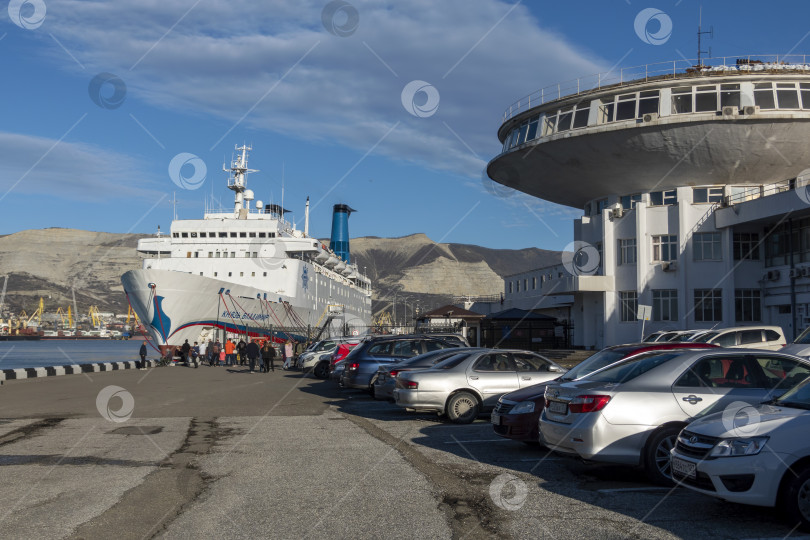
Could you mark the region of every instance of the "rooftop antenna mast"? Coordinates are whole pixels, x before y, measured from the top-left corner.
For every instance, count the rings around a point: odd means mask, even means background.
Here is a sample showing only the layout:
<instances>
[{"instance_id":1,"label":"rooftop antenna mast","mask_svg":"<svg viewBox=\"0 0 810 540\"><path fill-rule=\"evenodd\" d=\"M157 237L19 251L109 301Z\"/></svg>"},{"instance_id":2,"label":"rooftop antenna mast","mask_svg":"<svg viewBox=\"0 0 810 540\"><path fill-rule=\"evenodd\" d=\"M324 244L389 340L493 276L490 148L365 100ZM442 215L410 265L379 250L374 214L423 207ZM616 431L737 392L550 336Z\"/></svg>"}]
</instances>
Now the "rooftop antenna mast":
<instances>
[{"instance_id":1,"label":"rooftop antenna mast","mask_svg":"<svg viewBox=\"0 0 810 540\"><path fill-rule=\"evenodd\" d=\"M699 9L699 23L697 35L698 41L698 47L697 54L698 66L703 67L703 64L701 56L703 54L708 54L708 57L711 57L711 47L706 51L702 50L702 35L706 34L711 38L713 38L713 25L709 30L705 31L702 30L702 4Z\"/></svg>"}]
</instances>

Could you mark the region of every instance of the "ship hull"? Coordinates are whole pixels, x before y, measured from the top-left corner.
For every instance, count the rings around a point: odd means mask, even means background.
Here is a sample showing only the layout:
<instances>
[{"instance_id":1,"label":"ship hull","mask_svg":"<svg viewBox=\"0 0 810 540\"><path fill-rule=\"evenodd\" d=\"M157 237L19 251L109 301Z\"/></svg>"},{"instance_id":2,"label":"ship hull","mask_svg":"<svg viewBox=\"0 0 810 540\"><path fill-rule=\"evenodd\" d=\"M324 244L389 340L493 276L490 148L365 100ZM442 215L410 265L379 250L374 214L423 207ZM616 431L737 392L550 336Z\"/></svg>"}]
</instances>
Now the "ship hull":
<instances>
[{"instance_id":1,"label":"ship hull","mask_svg":"<svg viewBox=\"0 0 810 540\"><path fill-rule=\"evenodd\" d=\"M131 270L122 276L121 281L130 304L146 328L150 338L161 348L182 345L187 339L190 343L234 337L272 338L276 343L291 338L296 341L305 341L310 333L315 333L322 314L314 309L295 304L295 299L248 286L189 273L157 269ZM353 306L347 306L338 326L342 326L344 321L351 321L349 332L355 334L363 333L368 323Z\"/></svg>"}]
</instances>

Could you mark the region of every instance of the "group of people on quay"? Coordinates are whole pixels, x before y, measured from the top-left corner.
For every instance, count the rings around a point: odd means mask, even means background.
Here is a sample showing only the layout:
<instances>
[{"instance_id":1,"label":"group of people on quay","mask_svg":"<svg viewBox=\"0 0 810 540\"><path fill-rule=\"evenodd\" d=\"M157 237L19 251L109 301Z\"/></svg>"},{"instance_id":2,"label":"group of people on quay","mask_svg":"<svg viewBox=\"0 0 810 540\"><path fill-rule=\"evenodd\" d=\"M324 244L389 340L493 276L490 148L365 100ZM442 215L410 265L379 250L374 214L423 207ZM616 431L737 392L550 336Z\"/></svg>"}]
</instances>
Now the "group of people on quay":
<instances>
[{"instance_id":1,"label":"group of people on quay","mask_svg":"<svg viewBox=\"0 0 810 540\"><path fill-rule=\"evenodd\" d=\"M275 360L278 354L271 340L254 338L241 339L236 343L228 337L223 345L219 339L190 343L186 340L181 346L169 350L164 357L169 362L175 357L180 357L180 363L197 368L201 363L212 367L217 366L248 366L250 373L262 372L267 373L275 371ZM295 362L296 344L300 349L301 345L294 343L292 339L288 339L280 349L282 364L282 369L290 369ZM141 369L145 369L145 361L147 353L145 341L140 347Z\"/></svg>"}]
</instances>

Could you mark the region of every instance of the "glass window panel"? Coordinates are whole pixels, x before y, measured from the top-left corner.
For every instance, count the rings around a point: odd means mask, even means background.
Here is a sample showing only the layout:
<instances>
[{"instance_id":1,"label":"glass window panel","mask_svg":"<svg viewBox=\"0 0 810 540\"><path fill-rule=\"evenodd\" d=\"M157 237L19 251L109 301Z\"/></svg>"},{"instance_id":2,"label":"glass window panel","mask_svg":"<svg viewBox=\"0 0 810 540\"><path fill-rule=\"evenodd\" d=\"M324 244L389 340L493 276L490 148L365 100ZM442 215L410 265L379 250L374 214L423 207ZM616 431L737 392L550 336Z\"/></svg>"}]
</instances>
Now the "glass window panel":
<instances>
[{"instance_id":1,"label":"glass window panel","mask_svg":"<svg viewBox=\"0 0 810 540\"><path fill-rule=\"evenodd\" d=\"M773 92L770 88L766 90L755 90L754 94L755 100L755 104L762 109L775 109L775 101Z\"/></svg>"},{"instance_id":2,"label":"glass window panel","mask_svg":"<svg viewBox=\"0 0 810 540\"><path fill-rule=\"evenodd\" d=\"M573 113L571 109L560 112L557 128L557 132L568 131L571 127Z\"/></svg>"},{"instance_id":3,"label":"glass window panel","mask_svg":"<svg viewBox=\"0 0 810 540\"><path fill-rule=\"evenodd\" d=\"M521 144L527 141L526 137L528 130L528 124L523 124L520 128L519 136L517 144Z\"/></svg>"},{"instance_id":4,"label":"glass window panel","mask_svg":"<svg viewBox=\"0 0 810 540\"><path fill-rule=\"evenodd\" d=\"M692 113L692 99L691 88L690 93L686 94L676 94L673 88L673 94L671 98L672 102L672 113L675 114Z\"/></svg>"},{"instance_id":5,"label":"glass window panel","mask_svg":"<svg viewBox=\"0 0 810 540\"><path fill-rule=\"evenodd\" d=\"M721 86L720 97L721 107L731 106L739 108L741 106L740 93L740 88L739 84L723 84Z\"/></svg>"},{"instance_id":6,"label":"glass window panel","mask_svg":"<svg viewBox=\"0 0 810 540\"><path fill-rule=\"evenodd\" d=\"M573 128L582 128L587 126L588 122L589 112L589 107L582 105L584 106L578 106L574 117L574 121Z\"/></svg>"},{"instance_id":7,"label":"glass window panel","mask_svg":"<svg viewBox=\"0 0 810 540\"><path fill-rule=\"evenodd\" d=\"M795 88L791 89L778 89L776 93L777 94L778 106L781 109L796 109L800 108L798 94Z\"/></svg>"},{"instance_id":8,"label":"glass window panel","mask_svg":"<svg viewBox=\"0 0 810 540\"><path fill-rule=\"evenodd\" d=\"M613 101L602 106L601 108L603 116L602 123L608 123L614 121L614 111L615 107Z\"/></svg>"},{"instance_id":9,"label":"glass window panel","mask_svg":"<svg viewBox=\"0 0 810 540\"><path fill-rule=\"evenodd\" d=\"M636 118L636 101L634 100L632 101L619 101L616 112L616 121L631 119Z\"/></svg>"},{"instance_id":10,"label":"glass window panel","mask_svg":"<svg viewBox=\"0 0 810 540\"><path fill-rule=\"evenodd\" d=\"M536 138L537 135L538 121L536 117L528 126L528 130L526 140L530 141Z\"/></svg>"},{"instance_id":11,"label":"glass window panel","mask_svg":"<svg viewBox=\"0 0 810 540\"><path fill-rule=\"evenodd\" d=\"M712 92L698 92L695 97L695 110L698 112L717 111L717 94L716 90Z\"/></svg>"},{"instance_id":12,"label":"glass window panel","mask_svg":"<svg viewBox=\"0 0 810 540\"><path fill-rule=\"evenodd\" d=\"M556 126L557 118L557 114L552 114L554 115L549 115L545 117L545 123L543 131L543 136L550 135L554 132Z\"/></svg>"},{"instance_id":13,"label":"glass window panel","mask_svg":"<svg viewBox=\"0 0 810 540\"><path fill-rule=\"evenodd\" d=\"M641 117L645 114L652 113L659 113L659 99L656 91L656 96L653 98L643 98L639 100L638 116Z\"/></svg>"}]
</instances>

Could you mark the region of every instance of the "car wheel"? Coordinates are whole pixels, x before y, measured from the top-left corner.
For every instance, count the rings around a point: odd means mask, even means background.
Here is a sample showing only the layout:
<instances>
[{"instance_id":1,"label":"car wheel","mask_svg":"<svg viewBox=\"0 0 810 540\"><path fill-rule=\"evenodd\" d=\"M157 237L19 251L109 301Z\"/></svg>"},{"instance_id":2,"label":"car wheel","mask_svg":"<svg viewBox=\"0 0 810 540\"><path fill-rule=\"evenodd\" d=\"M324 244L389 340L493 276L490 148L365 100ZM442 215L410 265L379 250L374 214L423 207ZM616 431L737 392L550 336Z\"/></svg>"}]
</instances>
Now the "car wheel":
<instances>
[{"instance_id":1,"label":"car wheel","mask_svg":"<svg viewBox=\"0 0 810 540\"><path fill-rule=\"evenodd\" d=\"M471 423L477 418L480 411L480 407L477 398L473 395L467 392L459 392L451 397L447 402L446 413L448 417L452 422L460 424L467 424Z\"/></svg>"},{"instance_id":2,"label":"car wheel","mask_svg":"<svg viewBox=\"0 0 810 540\"><path fill-rule=\"evenodd\" d=\"M677 437L682 428L680 427L667 427L654 432L649 439L645 448L644 455L644 461L645 471L648 478L655 483L667 485L672 483L670 460L670 450L674 448Z\"/></svg>"},{"instance_id":3,"label":"car wheel","mask_svg":"<svg viewBox=\"0 0 810 540\"><path fill-rule=\"evenodd\" d=\"M804 531L810 531L810 468L806 468L795 473L788 472L791 478L785 485L784 492L785 513L788 520L788 526L794 527L797 526Z\"/></svg>"},{"instance_id":4,"label":"car wheel","mask_svg":"<svg viewBox=\"0 0 810 540\"><path fill-rule=\"evenodd\" d=\"M315 377L321 379L325 379L329 377L328 364L325 362L321 362L316 365L313 371Z\"/></svg>"}]
</instances>

